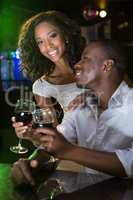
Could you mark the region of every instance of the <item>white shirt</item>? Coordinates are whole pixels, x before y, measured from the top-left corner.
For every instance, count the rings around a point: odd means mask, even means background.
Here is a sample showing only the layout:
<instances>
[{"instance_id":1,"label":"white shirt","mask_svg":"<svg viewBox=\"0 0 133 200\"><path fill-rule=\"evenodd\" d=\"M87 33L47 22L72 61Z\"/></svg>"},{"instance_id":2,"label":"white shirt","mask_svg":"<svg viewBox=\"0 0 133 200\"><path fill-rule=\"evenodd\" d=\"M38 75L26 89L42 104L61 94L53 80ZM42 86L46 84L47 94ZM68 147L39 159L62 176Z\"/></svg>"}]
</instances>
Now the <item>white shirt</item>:
<instances>
[{"instance_id":1,"label":"white shirt","mask_svg":"<svg viewBox=\"0 0 133 200\"><path fill-rule=\"evenodd\" d=\"M73 83L72 83L61 85L52 84L43 79L38 79L38 80L34 82L33 87L32 89L34 94L35 94L49 98L52 97L56 99L61 106L64 111L65 111L69 104L75 97L84 92L84 90L77 87L75 82Z\"/></svg>"},{"instance_id":2,"label":"white shirt","mask_svg":"<svg viewBox=\"0 0 133 200\"><path fill-rule=\"evenodd\" d=\"M108 104L108 108L97 117L96 117L95 113L92 108L95 107L89 103L84 107L80 107L70 114L68 118L66 116L62 123L57 129L64 134L67 139L72 142L77 142L81 146L86 147L97 150L111 152L116 152L116 153L124 168L126 172L129 177L133 177L133 146L132 148L133 139L133 89L129 88L125 82L123 81L115 92L110 99ZM89 167L88 170L90 172Z\"/></svg>"}]
</instances>

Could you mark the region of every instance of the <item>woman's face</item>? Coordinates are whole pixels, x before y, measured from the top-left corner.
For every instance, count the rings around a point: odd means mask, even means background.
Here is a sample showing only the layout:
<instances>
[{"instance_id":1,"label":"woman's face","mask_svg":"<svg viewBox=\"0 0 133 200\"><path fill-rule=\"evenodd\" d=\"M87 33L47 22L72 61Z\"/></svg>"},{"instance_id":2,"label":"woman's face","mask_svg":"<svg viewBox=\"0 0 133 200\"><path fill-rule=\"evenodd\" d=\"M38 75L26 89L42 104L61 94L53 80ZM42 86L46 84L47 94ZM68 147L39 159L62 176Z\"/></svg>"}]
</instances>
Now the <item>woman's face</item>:
<instances>
[{"instance_id":1,"label":"woman's face","mask_svg":"<svg viewBox=\"0 0 133 200\"><path fill-rule=\"evenodd\" d=\"M53 25L49 23L45 22L41 22L41 23L37 25L34 31L35 39L38 46L40 50L41 54L48 58L53 62L56 63L60 61L63 58L65 50L65 45L62 37L58 28L57 28Z\"/></svg>"}]
</instances>

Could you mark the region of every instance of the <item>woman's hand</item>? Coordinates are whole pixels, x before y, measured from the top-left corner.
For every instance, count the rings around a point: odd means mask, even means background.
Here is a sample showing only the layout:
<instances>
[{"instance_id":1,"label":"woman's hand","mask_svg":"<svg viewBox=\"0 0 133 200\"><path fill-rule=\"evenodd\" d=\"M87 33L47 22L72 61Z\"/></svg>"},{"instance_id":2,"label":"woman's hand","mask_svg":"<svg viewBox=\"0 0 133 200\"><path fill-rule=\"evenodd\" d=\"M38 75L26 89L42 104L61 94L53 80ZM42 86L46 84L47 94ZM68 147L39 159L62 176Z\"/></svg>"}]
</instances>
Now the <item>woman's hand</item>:
<instances>
[{"instance_id":1,"label":"woman's hand","mask_svg":"<svg viewBox=\"0 0 133 200\"><path fill-rule=\"evenodd\" d=\"M30 123L27 125L26 126L22 124L24 123L20 122L16 122L15 117L13 117L11 118L12 124L12 125L15 129L16 134L18 138L26 139L30 139L30 138L32 134L32 123Z\"/></svg>"},{"instance_id":2,"label":"woman's hand","mask_svg":"<svg viewBox=\"0 0 133 200\"><path fill-rule=\"evenodd\" d=\"M18 138L25 139L26 139L32 142L35 146L39 146L40 144L39 139L39 135L37 136L36 134L34 138L34 133L35 129L32 128L32 123L27 124L29 125L24 126L22 122L16 122L15 117L13 117L11 118L12 124L12 125L15 129L16 134Z\"/></svg>"},{"instance_id":3,"label":"woman's hand","mask_svg":"<svg viewBox=\"0 0 133 200\"><path fill-rule=\"evenodd\" d=\"M81 93L83 94L78 95L75 99L70 102L67 108L67 111L72 111L78 107L80 105L84 105L86 98L86 93Z\"/></svg>"},{"instance_id":4,"label":"woman's hand","mask_svg":"<svg viewBox=\"0 0 133 200\"><path fill-rule=\"evenodd\" d=\"M36 129L32 128L32 123L30 123L27 125L26 126L22 124L24 123L20 122L16 122L15 117L12 117L11 120L12 121L12 125L15 129L16 134L18 138L25 139L26 139L32 142L34 146L39 146L41 145L40 140L41 134L37 133L39 134L34 134L35 131L36 133Z\"/></svg>"}]
</instances>

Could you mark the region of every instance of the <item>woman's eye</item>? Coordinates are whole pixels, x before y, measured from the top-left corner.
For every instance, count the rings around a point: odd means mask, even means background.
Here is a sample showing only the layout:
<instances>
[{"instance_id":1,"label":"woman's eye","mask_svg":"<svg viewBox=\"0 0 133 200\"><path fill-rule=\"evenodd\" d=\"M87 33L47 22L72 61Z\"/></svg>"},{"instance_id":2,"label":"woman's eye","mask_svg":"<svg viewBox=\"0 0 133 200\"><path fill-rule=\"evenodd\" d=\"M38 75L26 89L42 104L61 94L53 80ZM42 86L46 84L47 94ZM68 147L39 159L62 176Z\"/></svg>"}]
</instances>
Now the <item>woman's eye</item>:
<instances>
[{"instance_id":1,"label":"woman's eye","mask_svg":"<svg viewBox=\"0 0 133 200\"><path fill-rule=\"evenodd\" d=\"M55 38L57 35L57 33L55 32L51 33L50 36L51 38Z\"/></svg>"}]
</instances>

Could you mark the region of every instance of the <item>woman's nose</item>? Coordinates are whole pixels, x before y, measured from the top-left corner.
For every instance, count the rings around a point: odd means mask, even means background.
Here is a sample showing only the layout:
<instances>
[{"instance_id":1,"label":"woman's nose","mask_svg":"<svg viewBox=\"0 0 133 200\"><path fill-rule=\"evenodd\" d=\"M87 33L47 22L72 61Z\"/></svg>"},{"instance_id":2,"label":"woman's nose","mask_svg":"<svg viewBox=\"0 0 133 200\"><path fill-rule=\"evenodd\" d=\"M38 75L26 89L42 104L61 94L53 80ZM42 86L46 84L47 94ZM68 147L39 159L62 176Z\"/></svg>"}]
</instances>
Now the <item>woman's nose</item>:
<instances>
[{"instance_id":1,"label":"woman's nose","mask_svg":"<svg viewBox=\"0 0 133 200\"><path fill-rule=\"evenodd\" d=\"M46 41L45 46L48 48L52 48L54 46L52 42L50 41Z\"/></svg>"}]
</instances>

